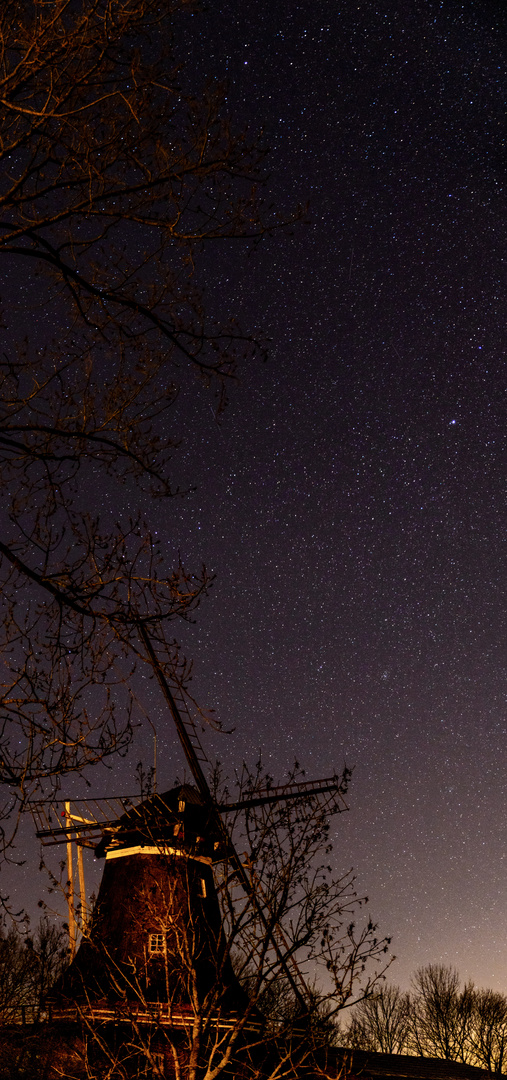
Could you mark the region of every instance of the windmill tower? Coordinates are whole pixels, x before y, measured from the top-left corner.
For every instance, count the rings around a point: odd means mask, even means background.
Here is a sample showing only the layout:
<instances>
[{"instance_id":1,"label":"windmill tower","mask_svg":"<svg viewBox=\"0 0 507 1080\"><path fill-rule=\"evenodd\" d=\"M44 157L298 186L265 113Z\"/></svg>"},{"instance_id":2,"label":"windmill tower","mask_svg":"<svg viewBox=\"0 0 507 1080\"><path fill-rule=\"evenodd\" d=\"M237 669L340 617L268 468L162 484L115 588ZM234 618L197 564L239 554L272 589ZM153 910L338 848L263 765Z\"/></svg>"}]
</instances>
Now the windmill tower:
<instances>
[{"instance_id":1,"label":"windmill tower","mask_svg":"<svg viewBox=\"0 0 507 1080\"><path fill-rule=\"evenodd\" d=\"M94 847L96 855L106 860L94 913L68 970L55 992L54 1019L69 1020L78 1012L105 1021L127 1015L145 1023L156 1016L158 1024L187 1027L201 1007L220 1024L230 1024L234 1017L249 1012L253 1023L259 1018L233 973L212 869L218 863L227 863L228 873L245 893L267 935L268 944L303 1011L312 998L264 899L258 883L236 851L226 825L227 814L283 801L317 799L328 814L345 810L344 778L335 776L314 782L291 783L259 793L241 802L222 804L214 800L203 770L204 754L193 723L173 694L146 631L141 630L147 653L168 704L195 783L186 784L134 804L128 800L83 800L78 804L36 804L32 807L42 842Z\"/></svg>"},{"instance_id":2,"label":"windmill tower","mask_svg":"<svg viewBox=\"0 0 507 1080\"><path fill-rule=\"evenodd\" d=\"M183 1023L192 1008L213 1008L217 1014L236 1014L247 1007L248 1000L233 973L223 930L213 876L213 863L227 858L223 836L198 791L191 785L182 785L163 794L156 794L127 810L115 821L109 820L97 827L101 835L94 852L106 861L93 915L79 948L56 993L55 1010L61 1019L68 1018L75 1006L107 1019L124 1009L137 1014L154 1011L168 1022ZM76 834L90 842L94 812L89 805L87 830L82 823ZM45 831L55 839L55 829Z\"/></svg>"}]
</instances>

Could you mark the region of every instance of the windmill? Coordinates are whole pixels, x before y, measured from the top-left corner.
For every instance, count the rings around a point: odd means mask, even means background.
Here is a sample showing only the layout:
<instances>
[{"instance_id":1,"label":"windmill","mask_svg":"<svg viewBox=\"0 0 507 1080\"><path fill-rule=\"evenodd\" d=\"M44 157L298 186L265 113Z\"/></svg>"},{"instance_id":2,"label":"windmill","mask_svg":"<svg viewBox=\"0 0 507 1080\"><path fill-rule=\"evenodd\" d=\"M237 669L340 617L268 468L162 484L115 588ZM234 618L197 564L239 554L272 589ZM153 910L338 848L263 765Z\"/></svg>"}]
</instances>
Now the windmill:
<instances>
[{"instance_id":1,"label":"windmill","mask_svg":"<svg viewBox=\"0 0 507 1080\"><path fill-rule=\"evenodd\" d=\"M57 1011L61 1019L69 1018L76 1004L104 1020L118 1015L118 1009L127 1007L140 1021L156 1011L159 1022L185 1026L192 1011L190 998L210 1001L222 1024L248 1008L248 998L233 974L212 867L226 862L229 873L249 899L266 934L269 945L303 1012L309 1007L312 998L252 871L236 851L227 826L228 815L258 806L318 798L320 809L329 814L345 810L346 776L273 787L237 802L218 802L212 794L203 767L207 763L193 719L171 689L144 625L139 631L149 659L170 710L194 782L142 799L83 800L76 802L31 804L39 837L44 844L66 843L69 860L69 922L72 962L58 989ZM94 847L96 856L106 860L93 917L87 920L82 858L83 846ZM71 845L76 846L83 936L77 953ZM188 982L189 965L192 972L192 994Z\"/></svg>"}]
</instances>

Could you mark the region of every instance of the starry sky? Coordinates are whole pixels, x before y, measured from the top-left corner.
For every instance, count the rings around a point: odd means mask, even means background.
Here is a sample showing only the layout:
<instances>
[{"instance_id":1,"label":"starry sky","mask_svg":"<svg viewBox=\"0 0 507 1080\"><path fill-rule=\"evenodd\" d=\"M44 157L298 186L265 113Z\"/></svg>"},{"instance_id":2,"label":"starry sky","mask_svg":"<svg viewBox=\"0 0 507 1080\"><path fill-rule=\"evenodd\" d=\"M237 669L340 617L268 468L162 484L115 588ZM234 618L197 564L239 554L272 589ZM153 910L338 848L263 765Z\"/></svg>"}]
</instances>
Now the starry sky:
<instances>
[{"instance_id":1,"label":"starry sky","mask_svg":"<svg viewBox=\"0 0 507 1080\"><path fill-rule=\"evenodd\" d=\"M507 576L505 299L507 151L505 140L507 7L499 0L344 0L257 0L248 6L221 0L193 16L180 33L192 78L228 79L228 106L239 123L263 128L270 152L266 198L286 212L309 199L306 222L266 240L248 257L232 243L213 253L203 267L207 304L236 314L270 338L269 360L241 370L220 423L206 394L186 387L171 418L182 445L174 460L175 481L196 491L158 510L155 526L171 564L178 552L190 566L203 562L217 575L212 594L180 637L195 662L194 693L235 733L203 737L210 756L218 755L228 768L261 757L278 782L296 756L310 776L326 776L346 763L354 769L348 812L333 821L336 866L353 867L381 933L393 936L392 980L407 988L414 968L431 962L455 965L464 978L507 992ZM158 787L169 787L184 768L157 688L145 678L138 691L158 730ZM133 768L150 739L145 727L130 758L95 777L96 792L132 789ZM14 895L22 895L29 864L17 871Z\"/></svg>"}]
</instances>

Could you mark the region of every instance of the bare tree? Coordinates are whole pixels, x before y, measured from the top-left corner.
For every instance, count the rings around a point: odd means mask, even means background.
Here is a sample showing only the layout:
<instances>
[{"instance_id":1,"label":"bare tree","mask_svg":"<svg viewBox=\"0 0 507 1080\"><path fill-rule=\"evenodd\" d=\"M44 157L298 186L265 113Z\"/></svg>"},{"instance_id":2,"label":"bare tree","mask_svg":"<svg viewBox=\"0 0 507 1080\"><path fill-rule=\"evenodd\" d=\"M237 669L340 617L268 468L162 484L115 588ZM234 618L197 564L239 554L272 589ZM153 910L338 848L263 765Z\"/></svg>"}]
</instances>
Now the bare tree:
<instances>
[{"instance_id":1,"label":"bare tree","mask_svg":"<svg viewBox=\"0 0 507 1080\"><path fill-rule=\"evenodd\" d=\"M62 928L42 917L33 935L13 923L8 930L3 929L0 938L0 1026L27 1020L37 1023L45 1012L48 994L68 963L67 937Z\"/></svg>"},{"instance_id":2,"label":"bare tree","mask_svg":"<svg viewBox=\"0 0 507 1080\"><path fill-rule=\"evenodd\" d=\"M47 1025L47 1001L50 991L68 963L67 936L63 929L43 917L32 935L26 925L11 925L8 931L4 930L0 937L0 1080L44 1080L49 1077L58 1048L57 1033L49 1033Z\"/></svg>"},{"instance_id":3,"label":"bare tree","mask_svg":"<svg viewBox=\"0 0 507 1080\"><path fill-rule=\"evenodd\" d=\"M411 1025L410 1041L416 1052L422 1055L473 1064L473 1052L470 1042L470 1027L474 1004L474 984L468 983L461 988L458 972L452 968L439 965L429 965L418 970L414 978L414 992L412 996Z\"/></svg>"},{"instance_id":4,"label":"bare tree","mask_svg":"<svg viewBox=\"0 0 507 1080\"><path fill-rule=\"evenodd\" d=\"M46 916L42 916L34 934L26 933L24 940L24 948L31 958L32 968L32 975L29 996L30 1014L32 1021L39 1022L46 1014L48 998L55 984L62 975L68 964L68 940L66 930L61 924L57 924Z\"/></svg>"},{"instance_id":5,"label":"bare tree","mask_svg":"<svg viewBox=\"0 0 507 1080\"><path fill-rule=\"evenodd\" d=\"M411 1009L410 995L401 991L396 985L385 985L378 990L370 997L365 999L354 1008L351 1022L346 1034L346 1045L354 1049L360 1049L389 1054L402 1054L408 1051L410 1027Z\"/></svg>"},{"instance_id":6,"label":"bare tree","mask_svg":"<svg viewBox=\"0 0 507 1080\"><path fill-rule=\"evenodd\" d=\"M326 804L316 799L255 805L255 791L269 789L270 777L266 778L260 765L251 772L245 766L239 779L238 808L231 824L236 850L247 852L245 863L265 910L269 912L271 925L282 936L285 951L298 960L298 967L318 980L321 975L328 984L328 992L320 997L320 1005L331 1003L333 1015L369 994L379 975L377 969L370 980L369 967L372 957L379 959L387 952L388 939L377 939L375 925L368 918L359 929L352 916L367 904L367 898L356 895L352 870L336 878L333 873L329 835L330 821ZM257 942L263 939L256 906L247 899L234 903L234 895L226 888L225 925L231 919L237 968L241 976L252 980L249 974L252 963L257 972L254 997L266 988L265 976L257 961ZM291 782L303 776L298 765L290 775ZM224 882L228 880L229 869L226 862L223 866ZM238 917L243 905L244 916Z\"/></svg>"},{"instance_id":7,"label":"bare tree","mask_svg":"<svg viewBox=\"0 0 507 1080\"><path fill-rule=\"evenodd\" d=\"M17 1020L26 1006L31 1006L33 993L34 958L31 950L27 948L19 931L16 926L11 926L7 932L3 929L0 941L0 1021L3 1025Z\"/></svg>"},{"instance_id":8,"label":"bare tree","mask_svg":"<svg viewBox=\"0 0 507 1080\"><path fill-rule=\"evenodd\" d=\"M472 1018L470 1028L470 1041L474 1055L474 1063L488 1070L489 1074L503 1074L507 1067L507 999L505 995L488 989L482 990L477 989L474 994Z\"/></svg>"},{"instance_id":9,"label":"bare tree","mask_svg":"<svg viewBox=\"0 0 507 1080\"><path fill-rule=\"evenodd\" d=\"M144 625L160 648L160 659L174 688L184 693L189 672L167 627L171 620L189 617L210 585L206 571L188 572L181 564L169 570L141 514L112 516L95 511L97 487L117 498L117 485L131 483L136 507L144 492L162 499L175 493L167 469L173 447L167 416L189 371L217 390L219 406L238 360L259 350L258 342L231 320L219 321L203 305L198 276L199 260L212 243L242 239L253 243L282 222L272 216L268 221L255 191L262 177L263 147L231 129L220 89L196 90L171 49L185 0L9 0L0 9L0 255L6 272L23 273L57 329L41 341L28 309L24 328L9 327L0 361L0 475L3 497L0 537L0 780L4 794L0 815L3 820L39 786L128 747L131 734L127 679L136 662L148 660L139 642L139 626Z\"/></svg>"},{"instance_id":10,"label":"bare tree","mask_svg":"<svg viewBox=\"0 0 507 1080\"><path fill-rule=\"evenodd\" d=\"M76 327L89 329L94 347L102 338L108 346L139 350L140 340L148 341L150 354L161 349L192 363L204 374L230 373L246 339L233 326L218 327L202 307L198 291L192 288L192 258L198 245L222 238L258 238L277 222L264 223L252 184L259 179L260 149L232 131L221 111L221 92L185 92L188 81L170 50L181 0L76 0L57 0L51 6L31 0L11 0L2 6L0 26L1 156L6 167L1 192L1 253L51 273L58 294L68 299L77 320Z\"/></svg>"}]
</instances>

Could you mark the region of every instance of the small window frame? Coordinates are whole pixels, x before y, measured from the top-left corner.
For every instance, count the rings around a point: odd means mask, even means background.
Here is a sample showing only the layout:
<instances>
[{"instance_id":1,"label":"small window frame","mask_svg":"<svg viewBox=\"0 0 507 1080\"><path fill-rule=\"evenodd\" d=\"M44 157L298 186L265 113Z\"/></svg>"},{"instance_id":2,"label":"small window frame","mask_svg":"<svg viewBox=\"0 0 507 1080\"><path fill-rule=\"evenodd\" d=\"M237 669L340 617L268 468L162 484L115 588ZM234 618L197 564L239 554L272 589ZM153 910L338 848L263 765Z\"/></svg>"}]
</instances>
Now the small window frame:
<instances>
[{"instance_id":1,"label":"small window frame","mask_svg":"<svg viewBox=\"0 0 507 1080\"><path fill-rule=\"evenodd\" d=\"M166 953L166 935L162 932L151 932L148 937L148 953L150 957L157 956L164 956Z\"/></svg>"}]
</instances>

